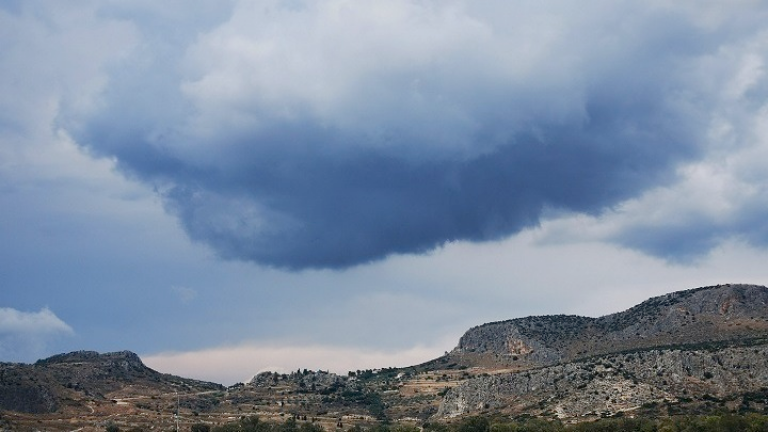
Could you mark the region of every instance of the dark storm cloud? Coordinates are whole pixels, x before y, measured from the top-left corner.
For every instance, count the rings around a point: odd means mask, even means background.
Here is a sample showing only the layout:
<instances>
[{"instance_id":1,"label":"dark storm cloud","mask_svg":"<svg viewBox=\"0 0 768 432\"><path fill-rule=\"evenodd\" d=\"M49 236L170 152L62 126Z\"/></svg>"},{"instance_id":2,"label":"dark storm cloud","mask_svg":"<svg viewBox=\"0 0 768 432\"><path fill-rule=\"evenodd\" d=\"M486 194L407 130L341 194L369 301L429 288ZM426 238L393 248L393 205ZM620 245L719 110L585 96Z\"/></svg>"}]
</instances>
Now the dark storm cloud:
<instances>
[{"instance_id":1,"label":"dark storm cloud","mask_svg":"<svg viewBox=\"0 0 768 432\"><path fill-rule=\"evenodd\" d=\"M759 196L752 197L746 202L741 204L736 213L727 217L714 217L703 212L699 213L690 212L682 217L678 217L665 223L650 224L640 223L626 227L612 239L615 243L652 255L661 257L671 262L689 264L701 259L725 240L732 239L757 247L768 247L768 198L762 192ZM714 194L709 199L716 200L723 199Z\"/></svg>"},{"instance_id":2,"label":"dark storm cloud","mask_svg":"<svg viewBox=\"0 0 768 432\"><path fill-rule=\"evenodd\" d=\"M140 65L114 71L99 113L68 113L61 122L93 153L115 157L121 170L156 187L168 210L177 216L190 237L210 246L224 257L286 268L343 268L401 253L422 253L454 240L484 241L500 239L537 224L547 208L596 214L673 177L677 164L701 156L706 105L712 101L691 72L698 58L715 53L726 34L721 26L701 27L681 11L652 11L637 15L617 7L595 18L582 16L574 25L554 20L551 27L516 32L493 22L495 17L470 8L448 11L400 0L384 11L357 8L343 16L333 1L310 7L275 8L267 19L259 8L237 7L229 21L179 48L176 57L155 52ZM510 25L524 27L526 15L549 18L544 9L527 4ZM357 35L351 22L382 19L383 26ZM670 244L634 245L657 254L679 254ZM413 47L392 39L411 34ZM433 38L423 43L422 24ZM501 59L509 52L520 52L520 58ZM513 12L499 2L498 14ZM390 19L402 25L390 30ZM566 10L554 18L568 18Z\"/></svg>"},{"instance_id":3,"label":"dark storm cloud","mask_svg":"<svg viewBox=\"0 0 768 432\"><path fill-rule=\"evenodd\" d=\"M679 263L690 263L705 255L722 240L723 232L711 223L700 221L689 221L685 226L662 226L649 229L648 227L629 229L616 238L617 243L648 254L661 257L669 261Z\"/></svg>"},{"instance_id":4,"label":"dark storm cloud","mask_svg":"<svg viewBox=\"0 0 768 432\"><path fill-rule=\"evenodd\" d=\"M661 180L674 162L695 152L689 137L670 125L662 126L672 119L608 111L595 111L586 125L574 127L552 127L538 136L523 133L488 153L468 159L412 161L380 150L358 149L339 153L323 151L322 144L354 139L307 124L290 125L248 138L270 149L255 151L247 139L235 154L243 159L204 169L187 165L137 139L113 153L129 172L166 186L162 193L168 208L178 216L191 237L210 245L225 257L249 260L289 268L350 266L396 253L424 252L451 240L495 240L536 224L546 206L595 213Z\"/></svg>"}]
</instances>

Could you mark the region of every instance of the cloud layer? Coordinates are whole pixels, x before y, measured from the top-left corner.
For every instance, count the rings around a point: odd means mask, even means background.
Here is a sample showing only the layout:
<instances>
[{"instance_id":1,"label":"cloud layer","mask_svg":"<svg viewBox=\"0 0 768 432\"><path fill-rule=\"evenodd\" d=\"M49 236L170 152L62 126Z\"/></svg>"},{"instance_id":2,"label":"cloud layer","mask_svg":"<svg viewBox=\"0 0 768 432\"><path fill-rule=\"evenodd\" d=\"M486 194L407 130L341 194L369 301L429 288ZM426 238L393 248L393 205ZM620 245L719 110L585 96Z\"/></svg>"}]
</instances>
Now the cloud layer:
<instances>
[{"instance_id":1,"label":"cloud layer","mask_svg":"<svg viewBox=\"0 0 768 432\"><path fill-rule=\"evenodd\" d=\"M41 354L45 353L47 343L62 336L69 336L74 335L73 329L46 307L37 312L25 312L10 308L0 308L0 358L4 361L29 361L38 359Z\"/></svg>"},{"instance_id":2,"label":"cloud layer","mask_svg":"<svg viewBox=\"0 0 768 432\"><path fill-rule=\"evenodd\" d=\"M44 335L53 334L69 334L73 333L71 327L61 320L52 312L47 307L37 312L24 312L9 308L0 308L0 334L20 334L31 335L40 334Z\"/></svg>"},{"instance_id":3,"label":"cloud layer","mask_svg":"<svg viewBox=\"0 0 768 432\"><path fill-rule=\"evenodd\" d=\"M263 366L335 368L330 352L341 352L367 366L364 355L401 353L421 344L450 350L466 327L536 313L606 314L669 291L719 283L766 283L768 252L768 105L766 6L758 2L496 1L202 1L0 1L0 229L0 299L7 328L0 336L0 361L27 361L75 349L201 352L258 352L232 368L234 380L243 380ZM278 269L341 268L379 260L342 271L283 272ZM77 336L38 311L46 304ZM269 353L282 348L294 354L281 357ZM211 258L211 249L232 261Z\"/></svg>"},{"instance_id":4,"label":"cloud layer","mask_svg":"<svg viewBox=\"0 0 768 432\"><path fill-rule=\"evenodd\" d=\"M94 154L115 158L122 171L153 186L191 238L210 246L223 257L291 269L348 267L401 253L421 253L456 240L483 241L501 239L538 224L546 214L573 212L597 215L681 178L681 167L704 160L715 151L734 151L753 145L754 137L733 135L725 142L716 127L754 121L764 107L765 9L748 2L730 6L620 2L461 2L398 0L384 3L329 0L314 2L235 2L227 15L206 19L186 16L176 19L184 30L173 34L161 33L151 20L131 21L140 42L109 73L109 81L93 104L65 107L60 123ZM613 238L622 245L673 258L690 253L668 242L677 235L687 239L716 226L699 223L690 234L674 226L627 226ZM137 6L138 11L105 6L103 14L127 21L137 14L162 16L153 6ZM695 246L707 252L719 239L716 233ZM727 98L729 110L718 109Z\"/></svg>"}]
</instances>

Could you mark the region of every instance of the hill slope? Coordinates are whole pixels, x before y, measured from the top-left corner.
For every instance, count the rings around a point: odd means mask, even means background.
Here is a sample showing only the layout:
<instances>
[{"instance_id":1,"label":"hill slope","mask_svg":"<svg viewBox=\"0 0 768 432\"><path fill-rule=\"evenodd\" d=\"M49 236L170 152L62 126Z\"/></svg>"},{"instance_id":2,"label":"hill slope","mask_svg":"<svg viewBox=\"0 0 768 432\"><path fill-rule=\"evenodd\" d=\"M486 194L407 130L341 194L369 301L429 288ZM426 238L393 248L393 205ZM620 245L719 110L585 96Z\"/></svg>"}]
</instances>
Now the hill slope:
<instances>
[{"instance_id":1,"label":"hill slope","mask_svg":"<svg viewBox=\"0 0 768 432\"><path fill-rule=\"evenodd\" d=\"M71 410L85 409L89 401L101 401L138 395L170 393L177 391L207 391L224 389L222 385L183 378L161 373L147 367L136 354L128 351L101 354L90 351L79 351L71 353L56 355L32 364L0 363L0 409L28 413L48 413L67 408Z\"/></svg>"},{"instance_id":2,"label":"hill slope","mask_svg":"<svg viewBox=\"0 0 768 432\"><path fill-rule=\"evenodd\" d=\"M730 398L733 403L743 393L765 392L768 382L768 287L730 284L676 292L653 298L625 311L598 318L571 316L530 317L486 324L471 329L463 335L457 347L441 361L480 371L490 371L507 368L505 373L469 379L447 393L440 406L437 416L450 417L490 410L519 414L554 415L561 417L577 417L592 414L608 415L635 410L649 404L705 402Z\"/></svg>"},{"instance_id":3,"label":"hill slope","mask_svg":"<svg viewBox=\"0 0 768 432\"><path fill-rule=\"evenodd\" d=\"M673 293L653 298L625 311L598 318L559 315L521 318L481 325L468 330L449 354L420 365L338 375L320 371L299 371L289 374L261 373L250 382L225 389L219 385L165 375L146 367L133 352L105 353L79 352L54 356L31 365L0 364L0 409L12 414L6 418L35 429L42 420L49 430L103 430L103 419L123 419L124 424L172 425L177 405L187 426L203 418L212 425L246 413L278 418L286 414L333 428L343 421L346 426L358 422L407 419L423 421L484 413L580 418L631 413L663 414L709 412L716 410L768 412L768 288L754 285L718 285Z\"/></svg>"},{"instance_id":4,"label":"hill slope","mask_svg":"<svg viewBox=\"0 0 768 432\"><path fill-rule=\"evenodd\" d=\"M522 318L485 324L471 329L462 336L457 347L448 355L448 360L464 366L502 366L523 369L546 366L596 355L647 348L693 344L764 337L768 332L768 289L762 286L729 284L676 292L650 299L625 311L598 318L559 315Z\"/></svg>"},{"instance_id":5,"label":"hill slope","mask_svg":"<svg viewBox=\"0 0 768 432\"><path fill-rule=\"evenodd\" d=\"M521 372L473 378L452 389L444 398L437 415L441 417L451 417L488 411L496 411L508 414L523 414L564 418L579 418L587 416L610 416L654 406L668 411L685 403L691 407L712 406L726 408L726 401L733 407L766 412L768 397L768 344L750 347L732 347L708 350L662 349L605 355L583 360ZM751 400L750 394L759 394L759 401Z\"/></svg>"},{"instance_id":6,"label":"hill slope","mask_svg":"<svg viewBox=\"0 0 768 432\"><path fill-rule=\"evenodd\" d=\"M243 400L260 407L268 404L271 390L281 389L283 409L316 412L329 410L391 418L442 418L489 412L577 417L593 413L608 415L639 409L645 404L657 404L667 410L666 404L689 404L691 410L708 401L700 398L731 398L732 405L746 392L758 392L768 386L766 356L768 352L768 288L751 285L722 285L677 292L650 299L628 310L598 318L571 316L538 316L485 324L468 330L461 338L457 347L446 355L418 366L387 370L361 377L332 377L332 385L321 385L320 376L295 374L255 380L238 390Z\"/></svg>"}]
</instances>

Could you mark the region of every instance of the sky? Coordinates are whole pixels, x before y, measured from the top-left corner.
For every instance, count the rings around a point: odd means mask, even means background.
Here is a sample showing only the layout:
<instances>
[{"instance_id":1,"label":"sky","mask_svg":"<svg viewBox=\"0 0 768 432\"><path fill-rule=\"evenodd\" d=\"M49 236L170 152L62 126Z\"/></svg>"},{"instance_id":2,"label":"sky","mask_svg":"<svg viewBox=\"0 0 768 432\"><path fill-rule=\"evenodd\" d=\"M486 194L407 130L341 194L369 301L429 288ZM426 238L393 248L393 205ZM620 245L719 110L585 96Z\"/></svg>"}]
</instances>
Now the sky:
<instances>
[{"instance_id":1,"label":"sky","mask_svg":"<svg viewBox=\"0 0 768 432\"><path fill-rule=\"evenodd\" d=\"M264 370L324 369L336 372L422 363L450 351L467 328L487 322L544 314L606 315L667 292L723 283L768 283L768 4L762 1L376 0L167 0L4 0L0 10L0 361L28 362L71 350L134 351L156 370L230 385Z\"/></svg>"}]
</instances>

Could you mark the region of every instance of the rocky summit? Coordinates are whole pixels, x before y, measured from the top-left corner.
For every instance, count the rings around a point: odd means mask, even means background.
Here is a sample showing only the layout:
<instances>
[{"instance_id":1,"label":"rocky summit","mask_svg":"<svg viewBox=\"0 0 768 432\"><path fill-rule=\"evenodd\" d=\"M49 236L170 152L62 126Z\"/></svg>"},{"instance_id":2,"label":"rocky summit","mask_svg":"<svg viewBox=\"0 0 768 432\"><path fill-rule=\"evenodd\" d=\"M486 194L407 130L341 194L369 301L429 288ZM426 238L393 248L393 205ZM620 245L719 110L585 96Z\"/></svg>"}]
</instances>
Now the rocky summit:
<instances>
[{"instance_id":1,"label":"rocky summit","mask_svg":"<svg viewBox=\"0 0 768 432\"><path fill-rule=\"evenodd\" d=\"M256 375L250 382L228 387L161 374L146 367L133 352L103 354L79 352L55 356L30 365L0 363L0 407L3 420L20 430L36 429L42 421L46 430L103 430L103 419L134 425L171 425L174 420L187 425L197 422L215 425L248 413L268 418L289 415L300 421L315 422L329 428L378 421L433 422L480 414L542 417L573 421L610 416L696 414L712 412L768 412L768 287L730 284L685 290L653 298L625 311L597 318L560 315L528 317L480 325L467 331L453 350L439 358L412 367L354 371L341 376L324 371L299 370L289 374L269 372Z\"/></svg>"},{"instance_id":2,"label":"rocky summit","mask_svg":"<svg viewBox=\"0 0 768 432\"><path fill-rule=\"evenodd\" d=\"M31 365L15 363L0 363L0 409L15 412L35 414L48 414L58 412L90 412L95 404L104 401L111 403L116 398L141 397L181 391L207 391L224 389L222 385L183 378L161 373L147 367L136 354L128 351L101 354L91 351L79 351L66 354L55 355Z\"/></svg>"},{"instance_id":3,"label":"rocky summit","mask_svg":"<svg viewBox=\"0 0 768 432\"><path fill-rule=\"evenodd\" d=\"M768 288L751 285L723 285L676 292L650 299L628 310L598 318L559 315L522 318L486 324L471 329L462 336L457 347L448 357L452 360L468 366L504 366L525 369L547 366L576 360L581 358L624 351L734 340L745 340L764 337L768 330Z\"/></svg>"},{"instance_id":4,"label":"rocky summit","mask_svg":"<svg viewBox=\"0 0 768 432\"><path fill-rule=\"evenodd\" d=\"M515 414L553 415L562 418L596 415L603 416L638 410L645 406L685 403L739 400L738 394L764 392L768 386L768 294L767 287L750 285L720 285L677 292L650 299L628 310L598 318L571 316L530 317L486 324L471 329L463 335L457 347L442 360L490 373L468 379L448 392L441 403L437 416L450 417L492 410Z\"/></svg>"}]
</instances>

